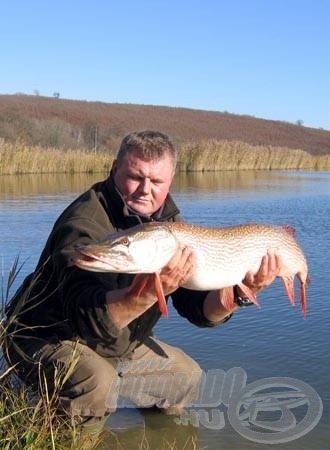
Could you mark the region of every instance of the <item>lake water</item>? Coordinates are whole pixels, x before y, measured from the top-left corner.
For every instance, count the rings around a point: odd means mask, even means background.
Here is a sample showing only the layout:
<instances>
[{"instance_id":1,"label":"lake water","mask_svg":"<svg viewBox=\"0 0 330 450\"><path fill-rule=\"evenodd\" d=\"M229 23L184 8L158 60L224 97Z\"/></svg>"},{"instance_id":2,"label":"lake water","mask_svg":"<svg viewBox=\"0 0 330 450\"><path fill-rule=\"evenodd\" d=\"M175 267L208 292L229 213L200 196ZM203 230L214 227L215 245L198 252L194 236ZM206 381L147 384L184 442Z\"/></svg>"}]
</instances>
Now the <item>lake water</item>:
<instances>
[{"instance_id":1,"label":"lake water","mask_svg":"<svg viewBox=\"0 0 330 450\"><path fill-rule=\"evenodd\" d=\"M273 408L278 420L289 411L296 414L297 425L292 425L291 441L283 434L283 442L277 445L282 449L328 449L330 412L329 373L330 312L328 307L330 239L330 173L312 172L260 172L237 172L181 175L175 179L173 194L187 222L212 226L221 226L252 222L289 224L295 227L297 237L308 259L311 283L308 289L308 311L306 320L302 319L300 308L290 306L281 282L277 281L259 295L261 309L251 307L240 311L225 325L211 329L200 329L179 317L171 307L169 319L161 319L155 329L157 337L173 345L179 346L196 360L205 371L246 373L246 384L257 383L257 394L266 393L267 383L280 383L285 376L294 380L291 391L299 388L310 401L291 410L285 406ZM0 176L0 256L3 278L7 273L17 254L25 262L18 282L33 269L54 221L67 204L101 176L34 176ZM151 449L166 448L165 442L176 442L177 448L195 448L189 439L196 441L197 448L223 449L269 449L279 435L265 426L258 430L257 438L248 439L246 431L252 426L237 426L229 417L229 407L222 405L209 408L205 405L206 417L211 418L212 411L223 411L224 423L220 426L207 424L196 426L177 425L172 418L152 413L143 416L136 410L120 410L110 418L109 446L118 441L124 448L133 449L146 438ZM314 401L319 396L323 405L321 420L317 423L321 410L320 402ZM306 416L298 439L298 423ZM274 401L274 393L266 401ZM308 427L312 429L308 434L303 433ZM281 385L278 390L283 392L286 388ZM314 390L311 395L308 386Z\"/></svg>"}]
</instances>

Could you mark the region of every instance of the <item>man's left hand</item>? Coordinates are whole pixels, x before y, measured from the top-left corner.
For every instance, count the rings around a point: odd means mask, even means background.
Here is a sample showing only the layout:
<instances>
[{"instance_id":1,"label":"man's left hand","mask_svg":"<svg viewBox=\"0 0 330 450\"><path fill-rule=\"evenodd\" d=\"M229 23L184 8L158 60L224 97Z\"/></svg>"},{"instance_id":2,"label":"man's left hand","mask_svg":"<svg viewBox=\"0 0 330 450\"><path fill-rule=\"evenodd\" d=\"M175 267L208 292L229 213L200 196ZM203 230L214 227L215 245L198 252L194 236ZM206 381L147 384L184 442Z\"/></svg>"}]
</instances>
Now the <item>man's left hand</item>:
<instances>
[{"instance_id":1,"label":"man's left hand","mask_svg":"<svg viewBox=\"0 0 330 450\"><path fill-rule=\"evenodd\" d=\"M259 269L256 273L249 271L244 278L243 283L249 287L255 294L262 289L270 285L279 274L283 266L283 262L281 256L272 250L268 250L267 254L263 256Z\"/></svg>"}]
</instances>

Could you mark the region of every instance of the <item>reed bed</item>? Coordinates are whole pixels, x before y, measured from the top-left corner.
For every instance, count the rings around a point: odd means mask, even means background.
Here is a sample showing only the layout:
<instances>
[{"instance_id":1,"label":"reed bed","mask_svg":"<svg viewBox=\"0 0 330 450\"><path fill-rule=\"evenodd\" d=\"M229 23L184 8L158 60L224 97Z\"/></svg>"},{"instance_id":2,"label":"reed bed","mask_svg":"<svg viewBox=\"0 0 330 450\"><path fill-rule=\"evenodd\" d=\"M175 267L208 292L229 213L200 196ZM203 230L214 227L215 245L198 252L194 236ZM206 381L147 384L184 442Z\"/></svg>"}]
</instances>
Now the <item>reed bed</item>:
<instances>
[{"instance_id":1,"label":"reed bed","mask_svg":"<svg viewBox=\"0 0 330 450\"><path fill-rule=\"evenodd\" d=\"M315 156L302 150L281 147L261 146L253 146L242 142L234 141L204 140L197 143L185 143L181 145L178 162L179 170L189 172L198 171L243 170L291 170L295 169L302 170L330 170L330 155L325 155Z\"/></svg>"},{"instance_id":2,"label":"reed bed","mask_svg":"<svg viewBox=\"0 0 330 450\"><path fill-rule=\"evenodd\" d=\"M98 153L84 149L78 150L61 150L53 148L33 147L29 147L22 143L13 143L0 142L0 175L7 174L33 174L40 173L92 173L108 171L113 159L112 153Z\"/></svg>"},{"instance_id":3,"label":"reed bed","mask_svg":"<svg viewBox=\"0 0 330 450\"><path fill-rule=\"evenodd\" d=\"M178 158L178 171L186 172L201 171L255 170L330 170L330 154L316 156L301 150L282 147L260 146L254 146L238 141L203 140L199 142L187 142L179 145ZM114 158L115 153L113 148L107 152L94 152L86 150L61 150L52 148L34 147L29 147L21 143L7 143L0 140L0 175L25 174L66 173L91 173L108 172Z\"/></svg>"}]
</instances>

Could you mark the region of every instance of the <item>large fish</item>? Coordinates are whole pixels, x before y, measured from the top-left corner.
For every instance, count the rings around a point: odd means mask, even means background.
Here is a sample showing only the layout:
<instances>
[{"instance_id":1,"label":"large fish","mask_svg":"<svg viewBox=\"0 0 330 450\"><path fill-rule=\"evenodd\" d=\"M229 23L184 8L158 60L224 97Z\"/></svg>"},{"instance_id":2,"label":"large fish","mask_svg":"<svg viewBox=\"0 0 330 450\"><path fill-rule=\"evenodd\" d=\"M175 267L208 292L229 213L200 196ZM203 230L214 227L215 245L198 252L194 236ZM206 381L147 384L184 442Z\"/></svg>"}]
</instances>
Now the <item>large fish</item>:
<instances>
[{"instance_id":1,"label":"large fish","mask_svg":"<svg viewBox=\"0 0 330 450\"><path fill-rule=\"evenodd\" d=\"M283 282L291 304L295 304L294 287L294 278L296 274L301 283L301 306L304 317L306 316L306 285L309 280L306 259L294 236L294 229L289 226L273 226L261 224L251 224L220 228L207 228L184 223L163 223L151 222L112 234L102 242L78 247L74 264L80 268L96 272L135 273L153 274L160 310L167 316L167 307L159 276L160 271L172 257L179 246L189 246L194 251L196 262L195 272L183 287L196 290L222 290L221 301L225 308L230 310L234 304L233 286L238 285L247 297L258 306L257 298L242 281L248 271L257 272L263 257L271 248L282 257L283 267L279 275ZM137 295L143 295L144 284L138 290Z\"/></svg>"}]
</instances>

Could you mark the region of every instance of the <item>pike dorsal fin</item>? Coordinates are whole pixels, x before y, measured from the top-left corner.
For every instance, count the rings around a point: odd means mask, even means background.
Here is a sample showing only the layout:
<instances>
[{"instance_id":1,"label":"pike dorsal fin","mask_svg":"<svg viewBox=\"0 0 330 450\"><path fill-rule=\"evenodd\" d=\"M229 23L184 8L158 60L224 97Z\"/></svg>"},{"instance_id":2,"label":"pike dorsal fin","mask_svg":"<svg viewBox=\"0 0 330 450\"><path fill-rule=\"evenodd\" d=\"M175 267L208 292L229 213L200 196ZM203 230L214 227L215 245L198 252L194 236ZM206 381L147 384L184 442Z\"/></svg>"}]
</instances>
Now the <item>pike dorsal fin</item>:
<instances>
[{"instance_id":1,"label":"pike dorsal fin","mask_svg":"<svg viewBox=\"0 0 330 450\"><path fill-rule=\"evenodd\" d=\"M287 224L283 224L281 228L285 231L291 236L294 237L295 235L295 228L292 226Z\"/></svg>"}]
</instances>

